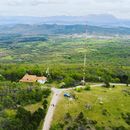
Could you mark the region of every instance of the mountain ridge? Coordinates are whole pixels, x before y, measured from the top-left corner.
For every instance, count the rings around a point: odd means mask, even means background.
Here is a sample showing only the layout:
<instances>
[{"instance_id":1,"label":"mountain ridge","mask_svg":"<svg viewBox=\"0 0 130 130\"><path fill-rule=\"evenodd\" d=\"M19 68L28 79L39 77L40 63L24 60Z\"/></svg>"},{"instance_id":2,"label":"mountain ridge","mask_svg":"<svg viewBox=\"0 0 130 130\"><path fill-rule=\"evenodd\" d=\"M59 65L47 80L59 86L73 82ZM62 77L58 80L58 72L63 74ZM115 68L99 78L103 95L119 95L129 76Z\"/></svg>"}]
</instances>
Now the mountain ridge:
<instances>
[{"instance_id":1,"label":"mountain ridge","mask_svg":"<svg viewBox=\"0 0 130 130\"><path fill-rule=\"evenodd\" d=\"M37 24L35 25L44 24L50 24L67 25L73 25L77 24L86 25L86 24L94 26L117 27L130 27L130 20L128 19L124 19L116 18L115 16L108 14L89 14L91 15L81 16L56 16L44 17L28 16L0 16L0 25L9 25L24 24L28 24L32 25Z\"/></svg>"},{"instance_id":2,"label":"mountain ridge","mask_svg":"<svg viewBox=\"0 0 130 130\"><path fill-rule=\"evenodd\" d=\"M82 34L86 33L87 34L91 34L98 35L96 34L105 35L130 35L130 28L122 27L104 27L98 26L82 25L77 24L73 25L65 25L49 24L36 25L22 24L18 24L14 25L8 25L0 26L0 34L14 34L31 35L41 35L45 34L47 35L51 35L70 34Z\"/></svg>"}]
</instances>

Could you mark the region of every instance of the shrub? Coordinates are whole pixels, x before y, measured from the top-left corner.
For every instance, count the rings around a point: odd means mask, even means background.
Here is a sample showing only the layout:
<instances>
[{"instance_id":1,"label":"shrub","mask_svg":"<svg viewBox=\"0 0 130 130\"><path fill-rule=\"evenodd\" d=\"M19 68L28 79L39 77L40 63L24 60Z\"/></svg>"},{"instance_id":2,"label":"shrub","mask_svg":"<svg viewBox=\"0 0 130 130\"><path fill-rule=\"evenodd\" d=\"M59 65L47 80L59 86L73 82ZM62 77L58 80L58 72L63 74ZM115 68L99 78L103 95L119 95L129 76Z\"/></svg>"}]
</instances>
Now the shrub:
<instances>
[{"instance_id":1,"label":"shrub","mask_svg":"<svg viewBox=\"0 0 130 130\"><path fill-rule=\"evenodd\" d=\"M72 117L71 117L70 113L66 113L64 117L64 121L66 125L67 124L71 121L72 121Z\"/></svg>"},{"instance_id":2,"label":"shrub","mask_svg":"<svg viewBox=\"0 0 130 130\"><path fill-rule=\"evenodd\" d=\"M74 89L78 92L81 92L82 90L82 88L76 88Z\"/></svg>"},{"instance_id":3,"label":"shrub","mask_svg":"<svg viewBox=\"0 0 130 130\"><path fill-rule=\"evenodd\" d=\"M63 130L64 124L60 123L58 123L54 125L51 127L51 130Z\"/></svg>"},{"instance_id":4,"label":"shrub","mask_svg":"<svg viewBox=\"0 0 130 130\"><path fill-rule=\"evenodd\" d=\"M61 84L60 82L59 88L64 88L65 87L65 83L63 81Z\"/></svg>"},{"instance_id":5,"label":"shrub","mask_svg":"<svg viewBox=\"0 0 130 130\"><path fill-rule=\"evenodd\" d=\"M104 81L104 86L102 87L110 88L110 83L108 81Z\"/></svg>"},{"instance_id":6,"label":"shrub","mask_svg":"<svg viewBox=\"0 0 130 130\"><path fill-rule=\"evenodd\" d=\"M130 113L126 113L126 115L124 114L122 114L122 116L125 121L129 126L130 124Z\"/></svg>"},{"instance_id":7,"label":"shrub","mask_svg":"<svg viewBox=\"0 0 130 130\"><path fill-rule=\"evenodd\" d=\"M84 90L88 91L92 90L91 89L90 85L86 85L84 89Z\"/></svg>"},{"instance_id":8,"label":"shrub","mask_svg":"<svg viewBox=\"0 0 130 130\"><path fill-rule=\"evenodd\" d=\"M0 81L4 81L5 79L0 73Z\"/></svg>"},{"instance_id":9,"label":"shrub","mask_svg":"<svg viewBox=\"0 0 130 130\"><path fill-rule=\"evenodd\" d=\"M48 109L47 108L48 101L46 100L44 100L42 104L44 109Z\"/></svg>"},{"instance_id":10,"label":"shrub","mask_svg":"<svg viewBox=\"0 0 130 130\"><path fill-rule=\"evenodd\" d=\"M71 87L75 85L75 80L74 79L70 77L66 77L63 81L65 83L65 87Z\"/></svg>"}]
</instances>

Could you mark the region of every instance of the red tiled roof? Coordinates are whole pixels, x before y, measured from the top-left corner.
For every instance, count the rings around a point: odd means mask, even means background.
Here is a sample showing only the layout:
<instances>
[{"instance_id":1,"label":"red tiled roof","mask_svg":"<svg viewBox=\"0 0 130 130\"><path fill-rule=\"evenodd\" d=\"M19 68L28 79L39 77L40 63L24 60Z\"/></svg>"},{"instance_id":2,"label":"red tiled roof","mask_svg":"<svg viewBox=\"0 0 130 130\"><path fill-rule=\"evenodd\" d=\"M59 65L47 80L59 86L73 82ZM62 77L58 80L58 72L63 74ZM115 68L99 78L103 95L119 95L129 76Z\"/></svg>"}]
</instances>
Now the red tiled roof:
<instances>
[{"instance_id":1,"label":"red tiled roof","mask_svg":"<svg viewBox=\"0 0 130 130\"><path fill-rule=\"evenodd\" d=\"M19 81L22 82L36 82L38 80L47 80L47 78L43 76L42 77L38 77L35 75L31 75L27 74Z\"/></svg>"}]
</instances>

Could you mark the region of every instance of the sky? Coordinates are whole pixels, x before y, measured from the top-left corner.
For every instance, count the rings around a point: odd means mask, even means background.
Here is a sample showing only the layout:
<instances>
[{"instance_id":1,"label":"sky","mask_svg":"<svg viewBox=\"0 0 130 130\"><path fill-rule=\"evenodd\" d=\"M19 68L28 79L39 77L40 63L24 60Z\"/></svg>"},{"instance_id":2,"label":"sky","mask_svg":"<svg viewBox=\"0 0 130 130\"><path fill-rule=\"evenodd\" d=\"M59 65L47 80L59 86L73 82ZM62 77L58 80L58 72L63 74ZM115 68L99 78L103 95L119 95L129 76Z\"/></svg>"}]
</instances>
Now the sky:
<instances>
[{"instance_id":1,"label":"sky","mask_svg":"<svg viewBox=\"0 0 130 130\"><path fill-rule=\"evenodd\" d=\"M130 19L130 0L0 0L0 16L39 16L43 17L48 16L58 16L62 15L73 16L85 16L89 14L111 14L119 18L121 18Z\"/></svg>"}]
</instances>

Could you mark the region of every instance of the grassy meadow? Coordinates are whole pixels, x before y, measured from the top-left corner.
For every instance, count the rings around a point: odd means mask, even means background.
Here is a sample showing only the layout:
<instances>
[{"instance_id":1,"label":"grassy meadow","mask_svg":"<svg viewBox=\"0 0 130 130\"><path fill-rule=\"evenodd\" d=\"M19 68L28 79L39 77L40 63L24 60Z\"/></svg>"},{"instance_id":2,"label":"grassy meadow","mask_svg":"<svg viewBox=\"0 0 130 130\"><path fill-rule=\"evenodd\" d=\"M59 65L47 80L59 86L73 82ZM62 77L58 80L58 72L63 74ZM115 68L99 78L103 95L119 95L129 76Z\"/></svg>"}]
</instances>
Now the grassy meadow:
<instances>
[{"instance_id":1,"label":"grassy meadow","mask_svg":"<svg viewBox=\"0 0 130 130\"><path fill-rule=\"evenodd\" d=\"M111 89L101 87L97 87L91 88L91 90L90 91L86 91L84 90L80 92L77 92L74 90L69 91L68 93L72 94L71 93L76 95L77 99L72 100L68 100L70 99L64 97L63 94L62 94L59 102L56 108L52 124L52 130L57 123L63 123L65 116L66 113L70 113L73 118L81 112L83 112L84 116L89 119L97 121L97 122L96 126L103 127L112 126L116 127L123 126L128 129L130 129L130 126L126 123L122 117L122 113L123 114L130 112L130 95L129 95L123 91L125 90L129 90L130 92L130 88L129 87L125 87L117 86L114 88L109 88ZM87 109L85 105L89 104L91 105L91 109ZM100 104L100 100L102 100L102 104Z\"/></svg>"}]
</instances>

